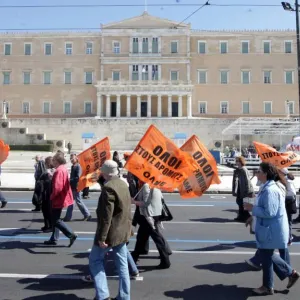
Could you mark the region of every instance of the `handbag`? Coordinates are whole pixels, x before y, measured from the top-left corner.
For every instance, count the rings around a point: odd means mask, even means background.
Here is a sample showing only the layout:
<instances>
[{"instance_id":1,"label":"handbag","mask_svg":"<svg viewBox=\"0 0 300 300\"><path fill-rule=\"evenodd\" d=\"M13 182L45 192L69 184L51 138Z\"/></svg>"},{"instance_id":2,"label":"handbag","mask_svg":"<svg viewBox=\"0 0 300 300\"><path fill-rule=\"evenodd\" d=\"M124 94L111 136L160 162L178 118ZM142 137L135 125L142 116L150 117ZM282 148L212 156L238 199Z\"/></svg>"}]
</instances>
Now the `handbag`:
<instances>
[{"instance_id":1,"label":"handbag","mask_svg":"<svg viewBox=\"0 0 300 300\"><path fill-rule=\"evenodd\" d=\"M161 199L162 203L162 211L160 216L159 217L159 221L163 222L165 221L169 221L173 220L173 216L170 211L168 207L163 198Z\"/></svg>"},{"instance_id":2,"label":"handbag","mask_svg":"<svg viewBox=\"0 0 300 300\"><path fill-rule=\"evenodd\" d=\"M295 214L297 213L296 196L287 196L285 200L285 203L287 214Z\"/></svg>"}]
</instances>

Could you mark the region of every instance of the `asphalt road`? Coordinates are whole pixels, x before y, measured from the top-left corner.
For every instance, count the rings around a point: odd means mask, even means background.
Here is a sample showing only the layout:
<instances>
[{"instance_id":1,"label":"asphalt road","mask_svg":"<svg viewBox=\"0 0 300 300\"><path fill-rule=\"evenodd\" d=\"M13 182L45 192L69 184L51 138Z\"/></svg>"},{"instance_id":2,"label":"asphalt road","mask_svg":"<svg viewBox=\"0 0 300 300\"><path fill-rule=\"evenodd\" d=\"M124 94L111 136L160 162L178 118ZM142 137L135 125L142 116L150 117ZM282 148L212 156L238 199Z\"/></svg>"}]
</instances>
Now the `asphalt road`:
<instances>
[{"instance_id":1,"label":"asphalt road","mask_svg":"<svg viewBox=\"0 0 300 300\"><path fill-rule=\"evenodd\" d=\"M253 299L251 289L261 286L262 280L261 272L252 270L243 262L255 252L254 238L242 224L234 222L236 205L232 196L220 195L205 195L200 199L182 200L176 195L166 195L165 198L174 216L174 221L165 224L165 234L173 251L171 258L172 265L169 270L153 270L159 262L155 245L151 243L151 253L140 260L139 265L141 280L131 281L131 300L151 300L174 299L196 300L201 299L224 300L235 299L240 300ZM62 234L58 247L48 247L43 245L43 241L49 238L50 234L45 234L38 230L42 225L42 213L31 213L31 192L4 192L9 204L5 210L0 210L0 300L28 300L93 299L94 295L93 285L82 282L79 277L88 273L88 251L91 247L96 224L94 219L90 222L82 222L80 212L75 210L74 221L68 224L78 233L79 237L72 248L67 248L68 241ZM277 292L271 299L299 299L300 289L300 281L289 292L285 289L287 281L281 282L275 277L275 288ZM294 226L295 242L290 249L293 267L300 270L300 225ZM114 276L113 262L109 261L107 267L112 298L117 294L118 282ZM94 217L98 194L91 194L91 199L85 200ZM134 237L128 246L131 250L134 246Z\"/></svg>"}]
</instances>

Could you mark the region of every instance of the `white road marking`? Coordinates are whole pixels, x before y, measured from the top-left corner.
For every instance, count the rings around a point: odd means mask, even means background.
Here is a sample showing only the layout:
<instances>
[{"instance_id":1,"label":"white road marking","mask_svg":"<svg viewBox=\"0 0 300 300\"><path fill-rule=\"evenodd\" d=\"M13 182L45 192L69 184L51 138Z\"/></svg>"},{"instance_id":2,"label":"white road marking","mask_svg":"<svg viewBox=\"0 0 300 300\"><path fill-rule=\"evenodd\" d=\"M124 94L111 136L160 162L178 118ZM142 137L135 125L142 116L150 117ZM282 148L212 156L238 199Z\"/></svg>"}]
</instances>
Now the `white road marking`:
<instances>
[{"instance_id":1,"label":"white road marking","mask_svg":"<svg viewBox=\"0 0 300 300\"><path fill-rule=\"evenodd\" d=\"M215 199L226 199L226 197L225 196L221 196L218 195L214 196L210 196L210 198Z\"/></svg>"},{"instance_id":2,"label":"white road marking","mask_svg":"<svg viewBox=\"0 0 300 300\"><path fill-rule=\"evenodd\" d=\"M23 209L17 208L18 209L6 207L6 208L0 211L5 212L6 210L9 211L32 211L31 207L30 209L26 208L21 208ZM95 210L98 208L94 207L92 208L87 208L90 210ZM73 212L81 212L78 210L73 210ZM134 210L130 211L133 213L136 211ZM67 210L65 209L62 211L64 212ZM34 211L33 213L35 213Z\"/></svg>"},{"instance_id":3,"label":"white road marking","mask_svg":"<svg viewBox=\"0 0 300 300\"><path fill-rule=\"evenodd\" d=\"M53 274L23 274L5 273L0 273L0 278L20 278L25 279L23 278L30 279L54 279L73 280L81 280L83 276L75 275L71 275ZM140 276L135 278L132 280L139 281L143 281L143 277ZM108 279L119 279L119 277L117 276L107 276Z\"/></svg>"}]
</instances>

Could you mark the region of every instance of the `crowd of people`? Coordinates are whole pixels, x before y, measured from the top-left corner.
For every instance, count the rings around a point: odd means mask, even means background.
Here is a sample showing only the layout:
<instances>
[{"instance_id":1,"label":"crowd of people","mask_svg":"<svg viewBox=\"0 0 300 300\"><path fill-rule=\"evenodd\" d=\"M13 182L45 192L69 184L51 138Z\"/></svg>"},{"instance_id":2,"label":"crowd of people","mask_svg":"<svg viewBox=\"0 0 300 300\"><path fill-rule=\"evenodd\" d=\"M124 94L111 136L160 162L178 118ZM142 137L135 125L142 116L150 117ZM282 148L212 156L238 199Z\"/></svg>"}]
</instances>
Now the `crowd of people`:
<instances>
[{"instance_id":1,"label":"crowd of people","mask_svg":"<svg viewBox=\"0 0 300 300\"><path fill-rule=\"evenodd\" d=\"M161 219L163 207L163 195L159 189L153 189L146 183L142 182L130 172L122 176L120 170L123 166L119 155L115 150L112 160L105 161L100 170L100 176L94 176L93 180L101 185L101 191L96 211L97 224L93 246L89 258L89 266L90 272L83 279L88 282L94 282L97 300L109 299L130 300L130 278L139 277L139 271L137 265L140 255L147 255L149 251L149 238L151 237L157 248L161 260L156 269L167 269L171 267L170 256L172 252L168 243L163 234ZM287 288L289 289L297 282L300 277L299 273L292 267L288 247L293 243L292 216L297 213L296 196L296 190L293 183L295 177L286 169L278 169L272 164L263 162L255 173L259 190L256 196L250 174L247 169L245 157L238 155L233 176L232 195L236 197L236 202L238 206L238 214L235 220L241 222L250 227L250 233L255 234L257 245L257 250L254 256L245 262L252 267L263 271L262 287L252 290L256 295L270 295L274 294L273 270L281 281L288 278ZM68 175L65 154L59 151L52 157L50 156L44 159L40 156L36 156L35 171L34 175L36 182L32 200L34 207L33 212L42 211L44 218L44 225L40 230L51 233L50 238L43 243L52 247L58 244L60 230L69 240L69 248L77 240L77 234L66 224L72 220L73 215L74 201L83 216L82 221L91 221L92 215L82 200L81 194L78 190L78 184L82 171L76 154L70 153L71 171ZM107 256L111 249L114 256L114 260L119 277L119 291L117 298L110 298L104 264ZM127 247L130 238L133 234L133 227L139 225L134 250L130 253ZM0 191L1 208L6 206L7 202ZM133 219L131 215L131 204L135 204L136 208ZM298 216L293 222L300 222L300 211ZM125 152L124 156L125 162L130 154ZM61 216L64 208L66 208L65 216ZM277 248L280 255L274 253Z\"/></svg>"}]
</instances>

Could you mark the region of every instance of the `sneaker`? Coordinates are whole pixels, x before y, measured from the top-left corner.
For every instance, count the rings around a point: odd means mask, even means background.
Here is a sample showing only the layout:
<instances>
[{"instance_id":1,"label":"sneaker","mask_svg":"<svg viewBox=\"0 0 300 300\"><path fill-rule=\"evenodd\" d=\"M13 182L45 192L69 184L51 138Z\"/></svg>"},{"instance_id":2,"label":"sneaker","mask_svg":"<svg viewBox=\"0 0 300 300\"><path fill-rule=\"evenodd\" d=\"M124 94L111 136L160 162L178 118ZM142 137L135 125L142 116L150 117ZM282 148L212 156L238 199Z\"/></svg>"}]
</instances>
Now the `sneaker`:
<instances>
[{"instance_id":1,"label":"sneaker","mask_svg":"<svg viewBox=\"0 0 300 300\"><path fill-rule=\"evenodd\" d=\"M272 288L270 289L263 286L261 287L253 290L253 293L256 295L264 296L271 295L275 294L274 293L274 289Z\"/></svg>"},{"instance_id":2,"label":"sneaker","mask_svg":"<svg viewBox=\"0 0 300 300\"><path fill-rule=\"evenodd\" d=\"M7 204L7 201L3 200L5 201L2 201L1 208L5 208Z\"/></svg>"},{"instance_id":3,"label":"sneaker","mask_svg":"<svg viewBox=\"0 0 300 300\"><path fill-rule=\"evenodd\" d=\"M130 278L133 279L137 279L135 278L139 277L139 272L135 273L130 274Z\"/></svg>"},{"instance_id":4,"label":"sneaker","mask_svg":"<svg viewBox=\"0 0 300 300\"><path fill-rule=\"evenodd\" d=\"M48 240L43 242L45 243L43 244L48 245L57 245L57 242L53 240Z\"/></svg>"},{"instance_id":5,"label":"sneaker","mask_svg":"<svg viewBox=\"0 0 300 300\"><path fill-rule=\"evenodd\" d=\"M70 239L70 242L68 246L69 248L73 245L76 240L78 236L79 235L74 234Z\"/></svg>"},{"instance_id":6,"label":"sneaker","mask_svg":"<svg viewBox=\"0 0 300 300\"><path fill-rule=\"evenodd\" d=\"M84 217L82 221L91 221L92 220L92 216L90 215L86 217Z\"/></svg>"},{"instance_id":7,"label":"sneaker","mask_svg":"<svg viewBox=\"0 0 300 300\"><path fill-rule=\"evenodd\" d=\"M300 274L295 270L293 270L293 272L291 276L289 277L289 281L287 287L287 289L289 289L297 282L300 277Z\"/></svg>"},{"instance_id":8,"label":"sneaker","mask_svg":"<svg viewBox=\"0 0 300 300\"><path fill-rule=\"evenodd\" d=\"M254 268L254 269L261 270L261 267L255 264L249 259L244 261L250 266Z\"/></svg>"},{"instance_id":9,"label":"sneaker","mask_svg":"<svg viewBox=\"0 0 300 300\"><path fill-rule=\"evenodd\" d=\"M87 275L85 276L84 276L80 279L83 279L81 280L87 283L93 283L94 281L91 275Z\"/></svg>"},{"instance_id":10,"label":"sneaker","mask_svg":"<svg viewBox=\"0 0 300 300\"><path fill-rule=\"evenodd\" d=\"M31 210L33 212L40 212L42 210L40 208L36 208Z\"/></svg>"}]
</instances>

